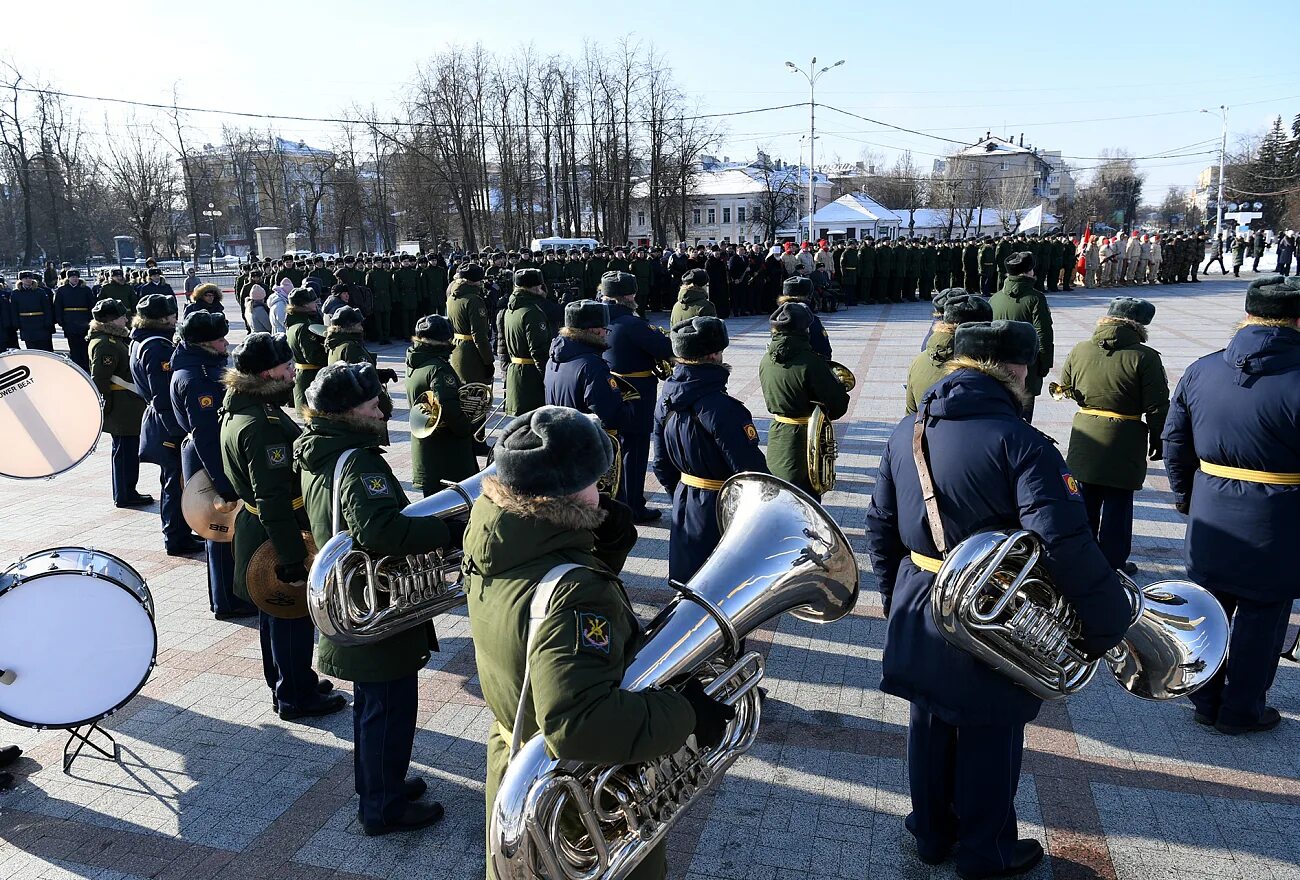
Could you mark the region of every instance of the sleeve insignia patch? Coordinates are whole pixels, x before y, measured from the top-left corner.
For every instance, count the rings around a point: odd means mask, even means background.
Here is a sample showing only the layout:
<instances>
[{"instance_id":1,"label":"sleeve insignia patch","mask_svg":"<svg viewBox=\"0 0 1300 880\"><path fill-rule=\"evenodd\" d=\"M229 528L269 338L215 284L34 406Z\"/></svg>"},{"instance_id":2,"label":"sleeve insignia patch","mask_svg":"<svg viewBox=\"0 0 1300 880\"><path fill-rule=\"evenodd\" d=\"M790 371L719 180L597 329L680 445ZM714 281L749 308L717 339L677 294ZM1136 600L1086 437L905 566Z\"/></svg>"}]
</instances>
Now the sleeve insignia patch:
<instances>
[{"instance_id":1,"label":"sleeve insignia patch","mask_svg":"<svg viewBox=\"0 0 1300 880\"><path fill-rule=\"evenodd\" d=\"M753 424L748 424L744 426L744 432L747 438L752 442L758 442L759 436L757 429Z\"/></svg>"},{"instance_id":2,"label":"sleeve insignia patch","mask_svg":"<svg viewBox=\"0 0 1300 880\"><path fill-rule=\"evenodd\" d=\"M1071 474L1065 472L1062 476L1067 492L1072 496L1077 497L1081 495L1080 484Z\"/></svg>"},{"instance_id":3,"label":"sleeve insignia patch","mask_svg":"<svg viewBox=\"0 0 1300 880\"><path fill-rule=\"evenodd\" d=\"M387 476L380 474L364 474L360 476L368 498L369 497L375 498L380 497L390 497L392 493L389 485Z\"/></svg>"},{"instance_id":4,"label":"sleeve insignia patch","mask_svg":"<svg viewBox=\"0 0 1300 880\"><path fill-rule=\"evenodd\" d=\"M613 390L618 391L619 387L617 381L611 376L608 380L609 385Z\"/></svg>"},{"instance_id":5,"label":"sleeve insignia patch","mask_svg":"<svg viewBox=\"0 0 1300 880\"><path fill-rule=\"evenodd\" d=\"M171 372L171 366L170 361L164 361L161 365L161 369L165 372Z\"/></svg>"},{"instance_id":6,"label":"sleeve insignia patch","mask_svg":"<svg viewBox=\"0 0 1300 880\"><path fill-rule=\"evenodd\" d=\"M114 363L114 359L111 355L101 358L101 363L105 365L110 365Z\"/></svg>"},{"instance_id":7,"label":"sleeve insignia patch","mask_svg":"<svg viewBox=\"0 0 1300 880\"><path fill-rule=\"evenodd\" d=\"M198 404L201 409L210 409L214 407L215 403L215 398L211 395L206 394L198 396Z\"/></svg>"},{"instance_id":8,"label":"sleeve insignia patch","mask_svg":"<svg viewBox=\"0 0 1300 880\"><path fill-rule=\"evenodd\" d=\"M608 619L601 615L589 612L577 612L578 628L578 649L609 656L610 650L610 628Z\"/></svg>"},{"instance_id":9,"label":"sleeve insignia patch","mask_svg":"<svg viewBox=\"0 0 1300 880\"><path fill-rule=\"evenodd\" d=\"M266 454L268 465L272 467L282 467L287 465L289 459L287 445L274 445L266 447Z\"/></svg>"}]
</instances>

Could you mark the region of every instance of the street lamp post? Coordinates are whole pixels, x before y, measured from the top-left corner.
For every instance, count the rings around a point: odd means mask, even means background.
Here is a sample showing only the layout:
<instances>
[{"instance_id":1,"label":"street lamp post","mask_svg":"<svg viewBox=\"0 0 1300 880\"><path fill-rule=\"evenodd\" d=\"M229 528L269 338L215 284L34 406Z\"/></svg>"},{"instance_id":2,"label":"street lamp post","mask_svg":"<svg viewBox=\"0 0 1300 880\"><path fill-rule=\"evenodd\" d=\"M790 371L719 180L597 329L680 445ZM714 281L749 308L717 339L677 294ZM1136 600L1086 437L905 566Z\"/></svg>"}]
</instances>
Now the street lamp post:
<instances>
[{"instance_id":1,"label":"street lamp post","mask_svg":"<svg viewBox=\"0 0 1300 880\"><path fill-rule=\"evenodd\" d=\"M810 93L809 169L808 222L808 241L810 245L814 239L814 222L813 217L814 209L815 179L813 171L815 167L815 86L818 79L828 71L845 63L843 59L831 65L816 69L816 56L811 59L807 72L790 61L785 62L785 66L793 72L803 75L809 83Z\"/></svg>"},{"instance_id":2,"label":"street lamp post","mask_svg":"<svg viewBox=\"0 0 1300 880\"><path fill-rule=\"evenodd\" d=\"M1225 168L1227 123L1227 105L1220 105L1222 121L1222 130L1217 194L1216 215L1216 237L1222 234L1223 227L1224 182ZM1201 109L1201 113L1211 113L1209 109Z\"/></svg>"},{"instance_id":3,"label":"street lamp post","mask_svg":"<svg viewBox=\"0 0 1300 880\"><path fill-rule=\"evenodd\" d=\"M210 272L215 274L215 268L214 257L216 237L215 230L215 218L222 216L222 212L215 209L215 205L209 201L207 209L202 212L203 216L208 217L210 221L210 232L212 241L209 252L210 264ZM196 256L200 237L196 231Z\"/></svg>"}]
</instances>

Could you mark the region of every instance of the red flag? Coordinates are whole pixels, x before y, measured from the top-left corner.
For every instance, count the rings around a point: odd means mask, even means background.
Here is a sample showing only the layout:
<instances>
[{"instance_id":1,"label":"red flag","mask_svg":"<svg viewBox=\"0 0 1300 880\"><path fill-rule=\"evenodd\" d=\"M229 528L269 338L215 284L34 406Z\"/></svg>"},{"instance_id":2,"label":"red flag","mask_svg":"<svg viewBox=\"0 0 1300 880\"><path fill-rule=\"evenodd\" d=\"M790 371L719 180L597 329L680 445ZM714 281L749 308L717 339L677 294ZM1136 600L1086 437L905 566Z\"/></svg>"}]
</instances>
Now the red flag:
<instances>
[{"instance_id":1,"label":"red flag","mask_svg":"<svg viewBox=\"0 0 1300 880\"><path fill-rule=\"evenodd\" d=\"M1091 236L1091 225L1089 220L1086 225L1082 243L1085 247L1090 242Z\"/></svg>"}]
</instances>

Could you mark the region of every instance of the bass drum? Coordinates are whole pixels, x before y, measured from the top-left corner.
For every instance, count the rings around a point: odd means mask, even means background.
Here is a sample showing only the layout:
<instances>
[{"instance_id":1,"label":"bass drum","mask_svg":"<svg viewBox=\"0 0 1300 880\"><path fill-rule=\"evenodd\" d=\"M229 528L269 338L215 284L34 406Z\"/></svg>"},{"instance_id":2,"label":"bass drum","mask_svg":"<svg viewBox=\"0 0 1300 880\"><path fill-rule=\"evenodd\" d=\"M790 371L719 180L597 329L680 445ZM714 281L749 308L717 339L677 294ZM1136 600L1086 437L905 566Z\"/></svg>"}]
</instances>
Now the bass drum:
<instances>
[{"instance_id":1,"label":"bass drum","mask_svg":"<svg viewBox=\"0 0 1300 880\"><path fill-rule=\"evenodd\" d=\"M0 354L0 438L0 476L18 479L37 479L53 477L77 466L93 452L103 428L102 402L98 391L88 375L64 357L48 352L29 350L11 350Z\"/></svg>"},{"instance_id":2,"label":"bass drum","mask_svg":"<svg viewBox=\"0 0 1300 880\"><path fill-rule=\"evenodd\" d=\"M145 580L127 563L112 555L86 548L60 547L27 556L0 573L0 666L13 677L9 685L0 685L0 718L18 725L40 729L76 728L113 715L144 686L156 661L157 641L152 599Z\"/></svg>"}]
</instances>

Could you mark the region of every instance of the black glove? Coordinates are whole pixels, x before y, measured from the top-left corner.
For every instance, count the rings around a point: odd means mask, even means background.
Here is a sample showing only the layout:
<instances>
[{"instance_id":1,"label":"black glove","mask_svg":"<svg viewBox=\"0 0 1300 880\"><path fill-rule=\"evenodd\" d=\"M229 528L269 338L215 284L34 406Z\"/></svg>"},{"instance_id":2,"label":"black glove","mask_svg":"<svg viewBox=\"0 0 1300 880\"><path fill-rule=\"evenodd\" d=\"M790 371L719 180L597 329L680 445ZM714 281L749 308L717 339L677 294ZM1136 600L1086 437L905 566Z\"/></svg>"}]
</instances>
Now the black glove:
<instances>
[{"instance_id":1,"label":"black glove","mask_svg":"<svg viewBox=\"0 0 1300 880\"><path fill-rule=\"evenodd\" d=\"M694 732L697 744L702 748L713 748L720 744L725 734L727 723L735 717L735 708L726 705L705 694L703 685L696 679L691 679L679 692L691 704L696 716Z\"/></svg>"},{"instance_id":2,"label":"black glove","mask_svg":"<svg viewBox=\"0 0 1300 880\"><path fill-rule=\"evenodd\" d=\"M240 496L232 488L227 491L222 491L218 490L218 493L224 502L233 503L240 501Z\"/></svg>"},{"instance_id":3,"label":"black glove","mask_svg":"<svg viewBox=\"0 0 1300 880\"><path fill-rule=\"evenodd\" d=\"M388 368L383 368L376 371L377 375L381 382L387 383L398 382L398 375L395 370Z\"/></svg>"},{"instance_id":4,"label":"black glove","mask_svg":"<svg viewBox=\"0 0 1300 880\"><path fill-rule=\"evenodd\" d=\"M308 576L308 571L303 561L285 564L279 564L275 566L275 573L278 580L283 583L288 584L299 584L305 582Z\"/></svg>"},{"instance_id":5,"label":"black glove","mask_svg":"<svg viewBox=\"0 0 1300 880\"><path fill-rule=\"evenodd\" d=\"M1176 501L1174 505L1175 511L1184 516L1189 515L1190 503L1189 501Z\"/></svg>"},{"instance_id":6,"label":"black glove","mask_svg":"<svg viewBox=\"0 0 1300 880\"><path fill-rule=\"evenodd\" d=\"M623 560L637 541L638 533L633 521L633 515L630 507L612 498L602 495L599 500L601 509L606 511L606 517L593 533L595 540L594 551L597 557L616 567L621 567Z\"/></svg>"},{"instance_id":7,"label":"black glove","mask_svg":"<svg viewBox=\"0 0 1300 880\"><path fill-rule=\"evenodd\" d=\"M1163 446L1161 438L1152 436L1149 440L1149 460L1154 461L1159 461L1163 459Z\"/></svg>"}]
</instances>

